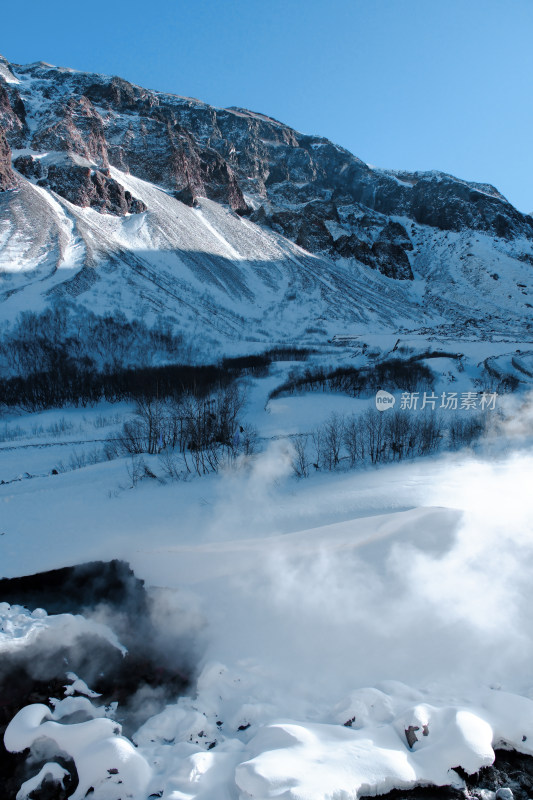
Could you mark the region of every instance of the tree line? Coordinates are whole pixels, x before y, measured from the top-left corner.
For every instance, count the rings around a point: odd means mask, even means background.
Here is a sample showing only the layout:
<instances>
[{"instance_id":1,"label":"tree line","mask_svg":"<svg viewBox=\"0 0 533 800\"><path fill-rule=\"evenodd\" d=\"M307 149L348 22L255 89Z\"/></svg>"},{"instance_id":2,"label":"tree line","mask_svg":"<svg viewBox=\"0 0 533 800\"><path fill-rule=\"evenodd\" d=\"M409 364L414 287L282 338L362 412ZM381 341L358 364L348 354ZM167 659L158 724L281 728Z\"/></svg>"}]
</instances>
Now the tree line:
<instances>
[{"instance_id":1,"label":"tree line","mask_svg":"<svg viewBox=\"0 0 533 800\"><path fill-rule=\"evenodd\" d=\"M309 434L297 435L293 440L294 448L292 460L293 471L299 477L308 477L311 471L331 471L343 467L353 468L359 465L384 463L433 454L443 447L453 450L470 445L483 434L486 428L486 417L481 414L464 416L459 414L446 416L430 413L418 415L403 411L381 412L368 408L363 414L357 415L332 414L325 422Z\"/></svg>"},{"instance_id":2,"label":"tree line","mask_svg":"<svg viewBox=\"0 0 533 800\"><path fill-rule=\"evenodd\" d=\"M194 364L193 351L182 335L174 332L170 324L160 321L150 328L142 321L130 321L120 312L112 316L99 316L84 308L71 313L65 308L51 308L40 314L24 311L13 326L5 326L0 337L0 407L17 407L27 411L37 411L66 405L83 406L92 405L102 400L113 402L125 400L150 401L156 398L175 398L189 394L196 397L203 397L229 385L237 378L246 375L264 375L274 360L305 360L311 351L297 348L273 348L261 354L224 358L220 362L208 364Z\"/></svg>"},{"instance_id":3,"label":"tree line","mask_svg":"<svg viewBox=\"0 0 533 800\"><path fill-rule=\"evenodd\" d=\"M364 367L344 366L332 370L325 367L306 368L303 372L293 370L286 381L271 392L270 399L303 391L341 392L355 397L368 396L381 388L413 392L422 389L431 389L434 384L434 375L431 369L416 357L411 359L393 358Z\"/></svg>"}]
</instances>

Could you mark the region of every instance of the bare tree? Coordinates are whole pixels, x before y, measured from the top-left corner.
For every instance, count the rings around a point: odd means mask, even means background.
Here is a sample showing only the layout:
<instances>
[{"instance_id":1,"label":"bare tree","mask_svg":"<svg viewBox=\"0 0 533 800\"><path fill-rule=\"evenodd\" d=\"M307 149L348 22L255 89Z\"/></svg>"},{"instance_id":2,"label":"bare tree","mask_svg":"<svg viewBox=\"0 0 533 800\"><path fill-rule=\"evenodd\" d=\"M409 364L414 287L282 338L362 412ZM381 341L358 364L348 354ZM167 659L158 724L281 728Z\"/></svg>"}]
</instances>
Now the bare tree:
<instances>
[{"instance_id":1,"label":"bare tree","mask_svg":"<svg viewBox=\"0 0 533 800\"><path fill-rule=\"evenodd\" d=\"M328 469L332 470L336 468L340 461L340 456L344 433L344 420L342 416L336 413L332 413L323 426L324 459Z\"/></svg>"},{"instance_id":2,"label":"bare tree","mask_svg":"<svg viewBox=\"0 0 533 800\"><path fill-rule=\"evenodd\" d=\"M360 421L355 415L351 415L344 423L343 436L343 441L348 457L350 467L354 467L358 459L364 459L364 441Z\"/></svg>"},{"instance_id":3,"label":"bare tree","mask_svg":"<svg viewBox=\"0 0 533 800\"><path fill-rule=\"evenodd\" d=\"M322 468L324 460L324 434L321 426L313 431L312 436L314 455L314 462L312 462L316 471Z\"/></svg>"},{"instance_id":4,"label":"bare tree","mask_svg":"<svg viewBox=\"0 0 533 800\"><path fill-rule=\"evenodd\" d=\"M309 466L310 466L307 454L308 437L305 435L299 435L293 438L293 445L294 451L291 463L292 469L297 477L309 477Z\"/></svg>"}]
</instances>

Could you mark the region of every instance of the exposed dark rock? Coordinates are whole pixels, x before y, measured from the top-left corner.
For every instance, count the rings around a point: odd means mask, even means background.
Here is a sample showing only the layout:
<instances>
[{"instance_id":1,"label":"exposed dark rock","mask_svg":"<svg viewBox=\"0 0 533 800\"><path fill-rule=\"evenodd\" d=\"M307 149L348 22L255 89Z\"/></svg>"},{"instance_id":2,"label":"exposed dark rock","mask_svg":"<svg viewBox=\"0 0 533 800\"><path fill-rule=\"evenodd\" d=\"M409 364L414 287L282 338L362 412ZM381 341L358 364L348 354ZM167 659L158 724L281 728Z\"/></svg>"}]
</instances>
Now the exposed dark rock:
<instances>
[{"instance_id":1,"label":"exposed dark rock","mask_svg":"<svg viewBox=\"0 0 533 800\"><path fill-rule=\"evenodd\" d=\"M87 97L71 97L57 107L51 124L38 130L34 135L31 141L31 148L37 151L64 151L80 155L100 166L108 167L107 143L105 137L103 120Z\"/></svg>"},{"instance_id":2,"label":"exposed dark rock","mask_svg":"<svg viewBox=\"0 0 533 800\"><path fill-rule=\"evenodd\" d=\"M417 741L419 740L415 733L421 729L417 726L410 725L405 731L406 738L409 748L412 748Z\"/></svg>"},{"instance_id":3,"label":"exposed dark rock","mask_svg":"<svg viewBox=\"0 0 533 800\"><path fill-rule=\"evenodd\" d=\"M0 602L7 602L12 605L20 605L32 610L36 608L45 608L49 614L68 613L82 613L88 609L93 609L101 603L117 608L125 608L134 615L146 614L147 607L143 581L137 578L127 563L113 559L110 563L98 561L39 573L34 575L0 579Z\"/></svg>"},{"instance_id":4,"label":"exposed dark rock","mask_svg":"<svg viewBox=\"0 0 533 800\"><path fill-rule=\"evenodd\" d=\"M16 88L9 87L0 80L0 129L3 129L7 139L12 147L18 147L22 146L26 130L26 114L24 104L20 95Z\"/></svg>"},{"instance_id":5,"label":"exposed dark rock","mask_svg":"<svg viewBox=\"0 0 533 800\"><path fill-rule=\"evenodd\" d=\"M190 186L185 186L182 190L174 192L174 196L181 202L190 207L192 207L195 205L196 199Z\"/></svg>"},{"instance_id":6,"label":"exposed dark rock","mask_svg":"<svg viewBox=\"0 0 533 800\"><path fill-rule=\"evenodd\" d=\"M13 186L15 180L13 171L11 165L11 151L3 130L0 126L0 191L5 191Z\"/></svg>"},{"instance_id":7,"label":"exposed dark rock","mask_svg":"<svg viewBox=\"0 0 533 800\"><path fill-rule=\"evenodd\" d=\"M30 155L18 156L12 164L19 173L30 179L40 179L44 176L45 172L43 168L42 162L40 159L34 158Z\"/></svg>"},{"instance_id":8,"label":"exposed dark rock","mask_svg":"<svg viewBox=\"0 0 533 800\"><path fill-rule=\"evenodd\" d=\"M367 241L361 239L355 234L340 236L335 243L337 253L343 257L356 259L362 263L374 268L374 258L372 252L372 248Z\"/></svg>"},{"instance_id":9,"label":"exposed dark rock","mask_svg":"<svg viewBox=\"0 0 533 800\"><path fill-rule=\"evenodd\" d=\"M395 221L389 221L382 230L379 235L378 241L383 242L390 242L401 247L406 251L413 251L413 245L405 228L399 223Z\"/></svg>"},{"instance_id":10,"label":"exposed dark rock","mask_svg":"<svg viewBox=\"0 0 533 800\"><path fill-rule=\"evenodd\" d=\"M126 563L115 560L109 563L95 562L17 578L0 580L0 601L23 606L31 610L43 607L50 613L82 613L89 618L96 610L99 619L106 619L128 650L126 656L104 639L95 635L83 634L73 644L48 648L44 653L38 642L8 655L4 654L0 666L0 780L5 800L13 800L21 783L29 776L24 771L25 754L7 754L3 744L3 736L6 726L19 709L30 703L49 703L49 697L62 698L68 670L74 672L102 695L97 702L103 704L118 701L125 734L134 732L128 729L128 703L140 687L160 688L159 694L151 693L151 700L163 707L170 697L176 697L186 689L189 680L185 657L165 661L157 644L157 635L151 626L150 602L143 585ZM62 794L57 786L50 785L38 798L60 800L73 792ZM138 709L135 724L139 723ZM74 770L74 783L78 780Z\"/></svg>"},{"instance_id":11,"label":"exposed dark rock","mask_svg":"<svg viewBox=\"0 0 533 800\"><path fill-rule=\"evenodd\" d=\"M85 89L84 95L95 104L118 111L134 110L139 100L143 94L142 90L123 79L114 75L109 82L101 83L93 83Z\"/></svg>"},{"instance_id":12,"label":"exposed dark rock","mask_svg":"<svg viewBox=\"0 0 533 800\"><path fill-rule=\"evenodd\" d=\"M407 254L405 250L401 245L388 241L379 240L372 245L372 252L375 257L377 267L382 273L388 277L401 280L413 280L413 275Z\"/></svg>"},{"instance_id":13,"label":"exposed dark rock","mask_svg":"<svg viewBox=\"0 0 533 800\"><path fill-rule=\"evenodd\" d=\"M142 201L135 198L116 181L104 172L80 165L74 164L51 164L48 168L46 177L40 179L39 184L50 189L74 204L83 207L90 207L102 212L120 216L130 213L139 213L147 209Z\"/></svg>"},{"instance_id":14,"label":"exposed dark rock","mask_svg":"<svg viewBox=\"0 0 533 800\"><path fill-rule=\"evenodd\" d=\"M470 776L459 767L455 770L465 782L466 786L465 790L461 790L450 787L437 787L433 786L419 787L409 790L394 790L381 796L385 800L470 800L483 800L483 791L495 792L497 800L511 800L510 791L515 800L529 800L533 795L533 756L520 754L515 751L497 750L494 764L489 767L482 768L477 774Z\"/></svg>"}]
</instances>

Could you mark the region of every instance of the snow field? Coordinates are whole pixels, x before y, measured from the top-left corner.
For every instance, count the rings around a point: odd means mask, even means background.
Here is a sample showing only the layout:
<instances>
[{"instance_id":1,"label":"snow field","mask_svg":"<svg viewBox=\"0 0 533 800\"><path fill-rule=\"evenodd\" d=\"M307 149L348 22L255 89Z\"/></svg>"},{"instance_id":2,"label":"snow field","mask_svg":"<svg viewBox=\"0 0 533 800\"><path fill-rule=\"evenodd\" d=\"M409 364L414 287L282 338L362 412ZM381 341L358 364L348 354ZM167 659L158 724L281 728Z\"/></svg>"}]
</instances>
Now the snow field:
<instances>
[{"instance_id":1,"label":"snow field","mask_svg":"<svg viewBox=\"0 0 533 800\"><path fill-rule=\"evenodd\" d=\"M60 705L27 707L12 721L5 745L15 749L45 736L75 759L84 787L95 784L95 800L118 800L122 789L137 800L162 791L163 800L212 800L214 791L223 800L354 798L418 784L462 784L454 766L471 773L492 761L495 747L511 747L529 754L533 735L533 688L529 668L533 652L530 620L533 510L529 487L533 463L527 448L490 459L464 452L353 473L317 474L300 483L292 477L290 439L272 440L252 462L207 478L162 486L153 482L109 496L109 488L124 479L123 460L2 486L0 554L3 575L15 575L100 558L125 558L150 587L168 587L161 605L161 635L182 626L203 642L195 688L183 698L169 697L167 708L150 718L133 736L136 747L115 732L110 719L90 713L90 689L71 679ZM3 606L3 646L9 648L85 625L94 626L96 621ZM279 434L292 433L300 420L297 405L308 397L276 399ZM268 426L275 413L264 412L265 395L254 385L248 414ZM67 701L79 703L91 719L74 725L62 720ZM519 442L527 430L527 405L511 424ZM319 396L315 418L328 408L328 396ZM61 779L61 769L51 761L47 771ZM112 776L124 776L121 790Z\"/></svg>"}]
</instances>

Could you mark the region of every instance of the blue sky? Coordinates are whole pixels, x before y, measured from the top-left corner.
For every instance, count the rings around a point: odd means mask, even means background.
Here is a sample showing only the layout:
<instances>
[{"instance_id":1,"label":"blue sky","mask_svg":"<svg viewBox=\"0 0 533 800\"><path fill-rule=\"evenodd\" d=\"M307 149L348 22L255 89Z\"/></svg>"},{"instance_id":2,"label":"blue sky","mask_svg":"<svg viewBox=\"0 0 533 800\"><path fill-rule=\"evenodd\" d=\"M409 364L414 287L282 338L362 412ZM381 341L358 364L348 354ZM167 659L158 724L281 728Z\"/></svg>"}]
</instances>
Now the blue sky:
<instances>
[{"instance_id":1,"label":"blue sky","mask_svg":"<svg viewBox=\"0 0 533 800\"><path fill-rule=\"evenodd\" d=\"M197 97L218 106L241 106L266 113L302 131L328 137L373 165L403 169L439 169L467 179L493 183L522 211L533 212L533 0L307 0L147 0L74 2L29 0L23 5L12 3L3 6L0 52L13 62L24 63L39 60L79 69L119 75L146 87Z\"/></svg>"}]
</instances>

